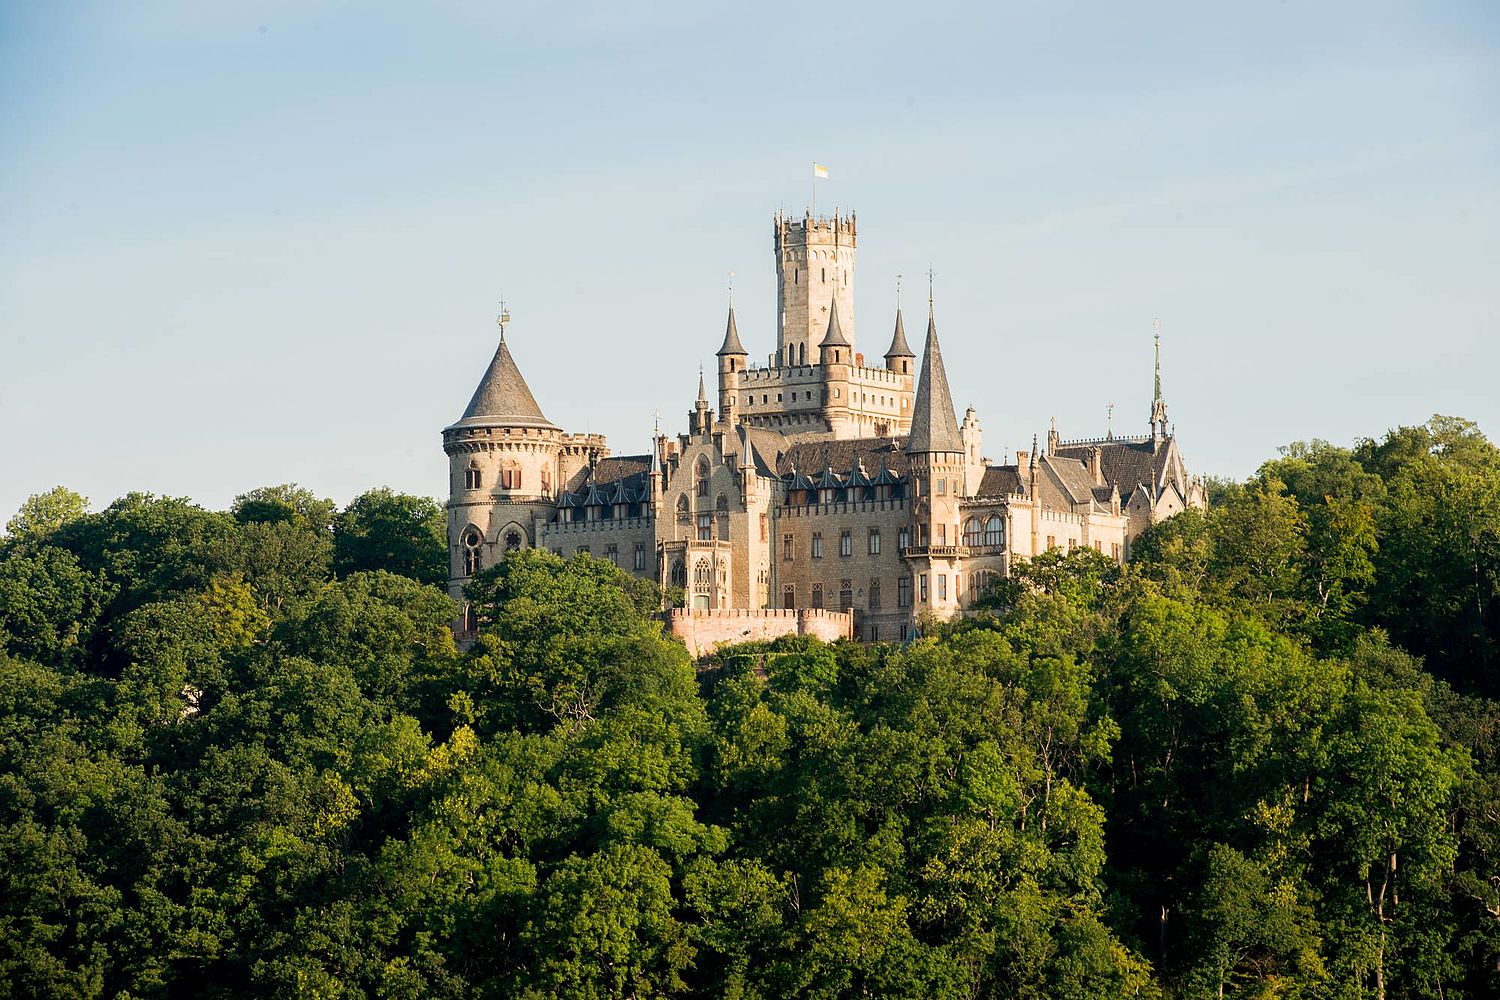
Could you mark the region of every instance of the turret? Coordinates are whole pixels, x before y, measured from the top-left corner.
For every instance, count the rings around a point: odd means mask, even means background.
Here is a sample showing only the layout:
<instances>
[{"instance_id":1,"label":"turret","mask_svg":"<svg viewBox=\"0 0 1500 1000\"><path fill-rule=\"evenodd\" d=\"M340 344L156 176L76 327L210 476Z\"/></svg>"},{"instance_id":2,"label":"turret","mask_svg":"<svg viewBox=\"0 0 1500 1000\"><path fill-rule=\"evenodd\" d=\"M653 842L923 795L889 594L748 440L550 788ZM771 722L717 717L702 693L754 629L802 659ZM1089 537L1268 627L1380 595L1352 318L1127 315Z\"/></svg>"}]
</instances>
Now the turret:
<instances>
[{"instance_id":1,"label":"turret","mask_svg":"<svg viewBox=\"0 0 1500 1000\"><path fill-rule=\"evenodd\" d=\"M945 618L957 614L960 604L962 561L959 503L966 486L966 447L957 424L930 303L928 327L909 435L906 447L914 489L911 506L913 545L905 554L916 583L915 611Z\"/></svg>"},{"instance_id":2,"label":"turret","mask_svg":"<svg viewBox=\"0 0 1500 1000\"><path fill-rule=\"evenodd\" d=\"M703 370L700 366L700 373L698 395L693 408L689 415L690 426L693 434L700 435L705 435L709 433L712 425L712 411L707 397Z\"/></svg>"},{"instance_id":3,"label":"turret","mask_svg":"<svg viewBox=\"0 0 1500 1000\"><path fill-rule=\"evenodd\" d=\"M732 301L729 306L724 340L717 353L719 382L719 420L733 422L734 409L740 382L740 374L747 366L748 356L739 339Z\"/></svg>"},{"instance_id":4,"label":"turret","mask_svg":"<svg viewBox=\"0 0 1500 1000\"><path fill-rule=\"evenodd\" d=\"M960 428L960 435L965 451L965 469L964 496L973 496L978 490L984 470L984 463L982 455L982 429L974 407L969 405Z\"/></svg>"},{"instance_id":5,"label":"turret","mask_svg":"<svg viewBox=\"0 0 1500 1000\"><path fill-rule=\"evenodd\" d=\"M915 361L915 357L906 340L901 310L898 305L896 316L894 333L891 344L885 355L886 366L888 370L904 374L910 374Z\"/></svg>"},{"instance_id":6,"label":"turret","mask_svg":"<svg viewBox=\"0 0 1500 1000\"><path fill-rule=\"evenodd\" d=\"M819 345L819 362L824 365L835 364L852 364L852 344L845 336L839 320L838 303L836 299L831 304L827 329L823 338Z\"/></svg>"}]
</instances>

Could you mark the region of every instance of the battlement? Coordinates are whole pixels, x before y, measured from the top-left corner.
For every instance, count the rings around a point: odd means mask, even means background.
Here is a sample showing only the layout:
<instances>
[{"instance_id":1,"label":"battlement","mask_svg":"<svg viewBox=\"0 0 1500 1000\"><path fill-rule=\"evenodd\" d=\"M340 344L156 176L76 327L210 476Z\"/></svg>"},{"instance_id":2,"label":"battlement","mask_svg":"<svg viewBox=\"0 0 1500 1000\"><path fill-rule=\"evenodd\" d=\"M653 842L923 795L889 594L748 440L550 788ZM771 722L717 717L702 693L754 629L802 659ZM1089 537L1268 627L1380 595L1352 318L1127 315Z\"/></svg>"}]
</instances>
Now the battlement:
<instances>
[{"instance_id":1,"label":"battlement","mask_svg":"<svg viewBox=\"0 0 1500 1000\"><path fill-rule=\"evenodd\" d=\"M857 235L856 213L843 214L836 211L832 216L813 216L809 211L799 220L778 211L773 221L773 231L778 251L785 246L804 245L808 243L843 242L853 245Z\"/></svg>"},{"instance_id":2,"label":"battlement","mask_svg":"<svg viewBox=\"0 0 1500 1000\"><path fill-rule=\"evenodd\" d=\"M807 634L826 642L853 638L853 613L821 609L670 609L662 615L666 633L682 641L694 659L708 655L720 646L749 641L773 639L784 635Z\"/></svg>"}]
</instances>

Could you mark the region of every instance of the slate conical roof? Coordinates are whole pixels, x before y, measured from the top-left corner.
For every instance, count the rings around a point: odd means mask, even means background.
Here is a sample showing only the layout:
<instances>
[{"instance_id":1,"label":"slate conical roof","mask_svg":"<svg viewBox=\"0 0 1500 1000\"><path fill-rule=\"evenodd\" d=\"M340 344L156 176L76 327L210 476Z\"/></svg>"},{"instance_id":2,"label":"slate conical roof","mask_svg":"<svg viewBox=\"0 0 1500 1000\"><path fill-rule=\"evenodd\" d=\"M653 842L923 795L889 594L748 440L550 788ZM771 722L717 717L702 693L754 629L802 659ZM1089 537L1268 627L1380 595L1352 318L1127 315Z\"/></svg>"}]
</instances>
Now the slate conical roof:
<instances>
[{"instance_id":1,"label":"slate conical roof","mask_svg":"<svg viewBox=\"0 0 1500 1000\"><path fill-rule=\"evenodd\" d=\"M931 311L917 389L909 438L905 450L910 453L945 452L962 453L964 449L956 420L947 378L938 343L934 320Z\"/></svg>"},{"instance_id":2,"label":"slate conical roof","mask_svg":"<svg viewBox=\"0 0 1500 1000\"><path fill-rule=\"evenodd\" d=\"M829 324L824 338L818 346L823 347L838 346L853 347L845 337L838 318L836 297L831 303Z\"/></svg>"},{"instance_id":3,"label":"slate conical roof","mask_svg":"<svg viewBox=\"0 0 1500 1000\"><path fill-rule=\"evenodd\" d=\"M915 354L910 348L905 336L901 310L898 308L892 342L884 357L888 359L906 357L915 358Z\"/></svg>"},{"instance_id":4,"label":"slate conical roof","mask_svg":"<svg viewBox=\"0 0 1500 1000\"><path fill-rule=\"evenodd\" d=\"M729 309L725 335L723 344L715 356L742 355L747 354L738 337L734 311L732 304Z\"/></svg>"},{"instance_id":5,"label":"slate conical roof","mask_svg":"<svg viewBox=\"0 0 1500 1000\"><path fill-rule=\"evenodd\" d=\"M454 426L526 426L556 429L554 425L544 416L512 357L502 333L498 348L487 370L478 385L462 417Z\"/></svg>"}]
</instances>

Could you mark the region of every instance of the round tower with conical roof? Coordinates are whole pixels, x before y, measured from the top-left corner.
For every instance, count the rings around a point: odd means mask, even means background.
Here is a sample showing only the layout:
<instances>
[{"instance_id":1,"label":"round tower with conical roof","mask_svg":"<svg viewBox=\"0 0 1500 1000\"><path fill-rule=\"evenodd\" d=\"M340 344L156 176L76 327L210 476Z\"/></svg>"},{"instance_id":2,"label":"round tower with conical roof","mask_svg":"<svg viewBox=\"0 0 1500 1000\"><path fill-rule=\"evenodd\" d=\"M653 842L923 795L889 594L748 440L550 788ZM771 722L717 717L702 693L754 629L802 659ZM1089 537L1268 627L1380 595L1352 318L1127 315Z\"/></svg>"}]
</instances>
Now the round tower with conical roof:
<instances>
[{"instance_id":1,"label":"round tower with conical roof","mask_svg":"<svg viewBox=\"0 0 1500 1000\"><path fill-rule=\"evenodd\" d=\"M443 431L444 450L449 459L450 481L447 520L450 561L450 593L461 601L463 588L476 573L502 559L507 552L535 546L540 524L551 516L560 473L559 456L569 438L543 414L513 358L505 337L506 314L502 314L500 342L462 417Z\"/></svg>"}]
</instances>

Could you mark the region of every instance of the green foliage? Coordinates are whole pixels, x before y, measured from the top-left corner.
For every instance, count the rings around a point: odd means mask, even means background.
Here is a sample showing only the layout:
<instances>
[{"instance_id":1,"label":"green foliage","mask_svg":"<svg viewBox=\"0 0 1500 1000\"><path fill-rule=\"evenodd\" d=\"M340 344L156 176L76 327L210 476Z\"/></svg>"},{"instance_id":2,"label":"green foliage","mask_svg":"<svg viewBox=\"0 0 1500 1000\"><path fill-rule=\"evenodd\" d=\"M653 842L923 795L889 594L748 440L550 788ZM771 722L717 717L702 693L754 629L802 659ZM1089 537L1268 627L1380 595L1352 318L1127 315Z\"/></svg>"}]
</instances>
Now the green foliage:
<instances>
[{"instance_id":1,"label":"green foliage","mask_svg":"<svg viewBox=\"0 0 1500 1000\"><path fill-rule=\"evenodd\" d=\"M472 649L454 646L441 510L429 501L372 490L342 512L295 485L252 490L227 513L135 493L94 514L63 490L29 501L0 548L0 994L19 996L639 997L1446 998L1500 996L1500 702L1494 702L1500 458L1471 424L1441 418L1345 450L1321 441L1290 446L1246 483L1216 483L1210 510L1178 515L1141 535L1124 570L1087 549L1019 562L969 619L925 625L925 638L897 649L790 637L726 649L700 673L654 617L665 595L603 562L525 550L479 576L467 594L480 628Z\"/></svg>"},{"instance_id":2,"label":"green foliage","mask_svg":"<svg viewBox=\"0 0 1500 1000\"><path fill-rule=\"evenodd\" d=\"M88 499L62 486L58 486L47 492L30 496L16 513L5 525L5 532L12 540L37 542L45 539L62 527L85 516L89 503Z\"/></svg>"},{"instance_id":3,"label":"green foliage","mask_svg":"<svg viewBox=\"0 0 1500 1000\"><path fill-rule=\"evenodd\" d=\"M360 495L333 519L333 568L340 576L361 572L383 570L430 584L443 584L449 576L445 517L442 507L433 499L397 493L387 488L377 488Z\"/></svg>"}]
</instances>

